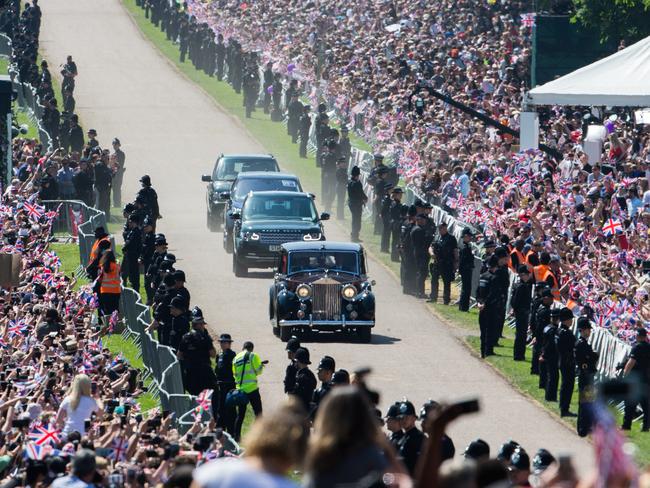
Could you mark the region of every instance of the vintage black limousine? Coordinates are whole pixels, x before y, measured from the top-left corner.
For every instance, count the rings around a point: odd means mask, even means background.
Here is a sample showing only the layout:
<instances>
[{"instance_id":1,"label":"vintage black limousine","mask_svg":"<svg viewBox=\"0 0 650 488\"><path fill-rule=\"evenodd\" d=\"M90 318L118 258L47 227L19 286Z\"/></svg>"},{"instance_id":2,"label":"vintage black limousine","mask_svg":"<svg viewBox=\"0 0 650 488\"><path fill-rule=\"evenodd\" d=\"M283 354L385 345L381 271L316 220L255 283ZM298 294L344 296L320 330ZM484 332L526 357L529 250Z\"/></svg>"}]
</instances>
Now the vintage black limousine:
<instances>
[{"instance_id":1,"label":"vintage black limousine","mask_svg":"<svg viewBox=\"0 0 650 488\"><path fill-rule=\"evenodd\" d=\"M280 250L277 273L270 289L270 299L269 312L274 331L283 341L287 341L295 332L308 331L339 331L355 333L362 342L371 342L371 330L375 324L375 298L371 288L374 283L368 280L366 261L363 247L359 244L324 241L318 242L294 242L283 244Z\"/></svg>"}]
</instances>

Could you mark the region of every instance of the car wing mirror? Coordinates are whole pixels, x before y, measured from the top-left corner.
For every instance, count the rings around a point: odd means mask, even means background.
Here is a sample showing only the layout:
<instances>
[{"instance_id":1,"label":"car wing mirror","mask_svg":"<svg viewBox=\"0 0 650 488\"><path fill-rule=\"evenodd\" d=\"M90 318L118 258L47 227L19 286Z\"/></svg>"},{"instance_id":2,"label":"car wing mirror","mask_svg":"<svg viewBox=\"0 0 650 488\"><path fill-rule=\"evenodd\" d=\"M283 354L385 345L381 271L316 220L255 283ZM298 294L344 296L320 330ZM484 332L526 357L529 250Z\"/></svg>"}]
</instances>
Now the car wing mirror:
<instances>
[{"instance_id":1,"label":"car wing mirror","mask_svg":"<svg viewBox=\"0 0 650 488\"><path fill-rule=\"evenodd\" d=\"M209 175L202 175L201 180L201 181L206 182L210 182L212 181L212 177Z\"/></svg>"},{"instance_id":2,"label":"car wing mirror","mask_svg":"<svg viewBox=\"0 0 650 488\"><path fill-rule=\"evenodd\" d=\"M313 193L308 193L308 194L312 200L315 200L316 199L316 195Z\"/></svg>"},{"instance_id":3,"label":"car wing mirror","mask_svg":"<svg viewBox=\"0 0 650 488\"><path fill-rule=\"evenodd\" d=\"M230 199L231 193L227 191L225 191L219 193L219 198L222 200L226 200Z\"/></svg>"},{"instance_id":4,"label":"car wing mirror","mask_svg":"<svg viewBox=\"0 0 650 488\"><path fill-rule=\"evenodd\" d=\"M320 216L320 220L325 221L330 219L330 215L329 213L323 212Z\"/></svg>"},{"instance_id":5,"label":"car wing mirror","mask_svg":"<svg viewBox=\"0 0 650 488\"><path fill-rule=\"evenodd\" d=\"M233 220L240 220L241 218L241 214L238 212L232 212L231 215L230 215Z\"/></svg>"}]
</instances>

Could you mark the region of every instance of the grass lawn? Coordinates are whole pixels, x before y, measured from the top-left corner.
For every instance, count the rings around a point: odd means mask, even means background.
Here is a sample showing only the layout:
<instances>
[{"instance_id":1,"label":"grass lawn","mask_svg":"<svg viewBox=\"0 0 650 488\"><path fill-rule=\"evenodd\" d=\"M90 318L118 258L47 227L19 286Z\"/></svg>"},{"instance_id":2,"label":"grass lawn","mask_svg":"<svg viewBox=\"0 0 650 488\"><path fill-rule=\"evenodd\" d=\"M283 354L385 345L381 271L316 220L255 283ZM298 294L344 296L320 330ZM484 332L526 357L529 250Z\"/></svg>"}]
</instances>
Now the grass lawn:
<instances>
[{"instance_id":1,"label":"grass lawn","mask_svg":"<svg viewBox=\"0 0 650 488\"><path fill-rule=\"evenodd\" d=\"M246 118L240 95L236 94L229 85L196 70L190 62L180 63L178 46L167 40L165 35L145 18L143 10L135 6L135 0L121 0L140 29L146 36L184 75L197 84L222 107L237 118L248 131L270 152L274 154L284 169L299 176L304 187L308 189L320 189L320 173L314 162L314 158L302 159L298 157L298 146L290 142L284 125L273 122L259 108L252 118ZM501 341L502 347L497 348L497 356L489 358L488 363L498 371L516 388L559 416L557 404L550 404L544 401L543 394L537 386L537 377L529 374L530 362L515 362L511 359L514 335L514 331L506 327L505 333L506 338ZM432 310L437 314L454 325L468 331L466 342L470 350L478 355L479 349L477 310L473 310L468 313L459 312L455 306L447 306L440 304L431 304ZM399 263L392 262L389 255L380 252L380 236L373 235L371 219L365 218L361 234L365 247L383 264L399 278ZM650 435L641 435L638 431L630 434L629 438L638 445L638 457L643 462L650 462ZM355 138L353 141L358 148L369 150L368 145ZM346 221L339 223L349 230L349 215L346 208ZM577 411L577 390L574 396L572 411ZM452 290L452 302L459 295L455 285ZM563 419L570 426L575 428L575 419ZM639 429L639 424L635 423L634 428Z\"/></svg>"}]
</instances>

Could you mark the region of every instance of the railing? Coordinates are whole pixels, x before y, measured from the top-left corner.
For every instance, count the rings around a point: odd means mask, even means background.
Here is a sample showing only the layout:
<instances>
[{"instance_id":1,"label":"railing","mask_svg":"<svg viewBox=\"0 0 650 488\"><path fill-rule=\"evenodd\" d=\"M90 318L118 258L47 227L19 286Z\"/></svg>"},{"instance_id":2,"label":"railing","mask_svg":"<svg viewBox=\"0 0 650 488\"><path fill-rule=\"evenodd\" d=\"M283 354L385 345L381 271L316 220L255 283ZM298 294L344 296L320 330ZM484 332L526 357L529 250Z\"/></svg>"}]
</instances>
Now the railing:
<instances>
[{"instance_id":1,"label":"railing","mask_svg":"<svg viewBox=\"0 0 650 488\"><path fill-rule=\"evenodd\" d=\"M121 296L121 309L124 328L123 337L134 341L138 345L140 355L150 381L148 389L159 398L162 409L173 412L179 428L184 431L194 422L194 418L190 415L193 411L194 397L185 393L180 364L173 350L169 347L160 344L148 329L151 319L149 307L142 303L140 294L130 288L123 288ZM52 233L66 232L78 238L80 257L80 265L84 270L87 265L90 251L95 240L94 231L96 227L101 226L107 229L105 214L101 211L91 207L80 201L68 200L54 200L42 202L49 209L59 209L59 215L53 223ZM111 235L111 241L114 249L114 239Z\"/></svg>"}]
</instances>

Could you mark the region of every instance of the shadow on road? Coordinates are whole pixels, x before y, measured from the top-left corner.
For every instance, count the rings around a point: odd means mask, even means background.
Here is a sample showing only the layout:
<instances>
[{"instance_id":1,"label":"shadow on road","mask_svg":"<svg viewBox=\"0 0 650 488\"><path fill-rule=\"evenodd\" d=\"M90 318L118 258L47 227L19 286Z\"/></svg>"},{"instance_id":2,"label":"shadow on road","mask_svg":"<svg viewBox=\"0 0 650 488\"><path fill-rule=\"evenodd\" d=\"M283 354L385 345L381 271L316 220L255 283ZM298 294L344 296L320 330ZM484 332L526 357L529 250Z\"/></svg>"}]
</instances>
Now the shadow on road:
<instances>
[{"instance_id":1,"label":"shadow on road","mask_svg":"<svg viewBox=\"0 0 650 488\"><path fill-rule=\"evenodd\" d=\"M306 333L295 334L303 344L312 343L359 343L359 341L355 334L338 332L330 333L326 332L316 333ZM400 338L373 333L372 336L371 344L376 345L382 345L393 344L401 341Z\"/></svg>"}]
</instances>

